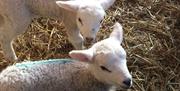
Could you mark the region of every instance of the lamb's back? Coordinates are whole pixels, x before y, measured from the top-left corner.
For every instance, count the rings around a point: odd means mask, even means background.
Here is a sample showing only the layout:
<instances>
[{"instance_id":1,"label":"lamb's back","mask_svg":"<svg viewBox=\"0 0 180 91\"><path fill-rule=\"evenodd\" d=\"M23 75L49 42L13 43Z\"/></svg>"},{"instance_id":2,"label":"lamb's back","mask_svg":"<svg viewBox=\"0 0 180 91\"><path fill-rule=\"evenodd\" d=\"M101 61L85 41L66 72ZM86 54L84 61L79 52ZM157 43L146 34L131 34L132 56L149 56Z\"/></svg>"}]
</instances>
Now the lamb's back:
<instances>
[{"instance_id":1,"label":"lamb's back","mask_svg":"<svg viewBox=\"0 0 180 91\"><path fill-rule=\"evenodd\" d=\"M83 66L80 62L80 64L68 59L64 60L60 59L53 59L55 60L50 60L31 62L25 62L16 64L7 68L1 72L0 77L0 91L12 91L13 88L13 91L36 91L34 90L43 91L52 91L50 90L56 91L60 91L58 90L64 88L68 89L70 85L72 85L71 81L72 75L77 73L81 70L85 68ZM66 90L61 90L64 91ZM67 90L70 91L72 90Z\"/></svg>"},{"instance_id":2,"label":"lamb's back","mask_svg":"<svg viewBox=\"0 0 180 91\"><path fill-rule=\"evenodd\" d=\"M46 17L50 18L49 17L53 18L57 18L61 20L64 16L65 14L66 16L69 12L70 14L70 12L64 9L59 7L56 3L56 1L59 1L57 0L26 0L26 6L29 11L34 15L37 16ZM63 1L68 1L66 0L60 0Z\"/></svg>"},{"instance_id":3,"label":"lamb's back","mask_svg":"<svg viewBox=\"0 0 180 91\"><path fill-rule=\"evenodd\" d=\"M65 91L109 91L110 86L99 81L92 75L87 63L77 61L69 59L55 59L51 60L46 60L42 61L28 62L18 63L3 70L0 75L0 91L60 91L58 90Z\"/></svg>"}]
</instances>

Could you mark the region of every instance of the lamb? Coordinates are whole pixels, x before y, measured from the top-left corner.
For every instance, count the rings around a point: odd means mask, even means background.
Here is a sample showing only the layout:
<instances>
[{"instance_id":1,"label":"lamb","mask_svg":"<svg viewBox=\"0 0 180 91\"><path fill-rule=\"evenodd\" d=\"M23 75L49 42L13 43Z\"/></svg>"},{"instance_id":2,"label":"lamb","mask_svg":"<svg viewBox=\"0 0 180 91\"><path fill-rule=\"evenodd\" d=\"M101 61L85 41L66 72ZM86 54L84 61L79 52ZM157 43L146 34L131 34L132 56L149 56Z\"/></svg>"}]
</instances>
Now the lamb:
<instances>
[{"instance_id":1,"label":"lamb","mask_svg":"<svg viewBox=\"0 0 180 91\"><path fill-rule=\"evenodd\" d=\"M1 0L0 5L0 40L2 48L6 58L9 58L9 60L16 60L18 59L12 46L12 42L16 37L18 35L25 31L33 18L41 17L45 17L57 19L63 22L66 27L68 38L68 39L76 49L83 49L83 43L86 42L93 42L100 27L102 20L103 20L106 13L104 12L116 1L114 0Z\"/></svg>"},{"instance_id":2,"label":"lamb","mask_svg":"<svg viewBox=\"0 0 180 91\"><path fill-rule=\"evenodd\" d=\"M126 55L125 51L121 45L123 37L123 33L122 26L118 23L114 24L114 29L109 38L105 39L94 44L91 48L83 50L72 50L69 54L72 59L54 59L44 60L32 62L26 62L18 63L12 66L8 67L0 73L0 91L116 91L116 87L119 87L127 89L131 87L132 83L132 77L129 72L127 66Z\"/></svg>"}]
</instances>

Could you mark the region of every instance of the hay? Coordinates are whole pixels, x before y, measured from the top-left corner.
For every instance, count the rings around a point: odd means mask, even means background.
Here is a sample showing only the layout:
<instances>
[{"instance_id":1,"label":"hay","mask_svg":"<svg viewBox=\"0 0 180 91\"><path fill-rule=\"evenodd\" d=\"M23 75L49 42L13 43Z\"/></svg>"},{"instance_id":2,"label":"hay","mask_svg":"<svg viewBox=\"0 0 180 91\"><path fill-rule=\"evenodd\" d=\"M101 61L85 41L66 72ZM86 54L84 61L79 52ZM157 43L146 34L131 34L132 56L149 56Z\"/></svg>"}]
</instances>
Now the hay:
<instances>
[{"instance_id":1,"label":"hay","mask_svg":"<svg viewBox=\"0 0 180 91\"><path fill-rule=\"evenodd\" d=\"M129 69L133 76L133 87L128 91L180 91L180 29L180 0L117 0L115 4L111 9L107 11L108 15L104 21L102 25L101 30L98 34L97 40L101 40L109 36L109 34L112 30L111 27L116 21L120 22L123 26L125 34L123 45L126 50L128 54L128 65ZM65 34L65 30L61 22L50 19L39 18L41 19L35 19L29 28L27 32L19 37L18 38L15 43L14 46L16 50L16 53L20 59L28 59L35 60L39 59L60 58L68 58L68 52L73 49L71 44L67 40L67 35ZM0 67L1 69L12 63L7 62L3 57L2 51L0 54Z\"/></svg>"}]
</instances>

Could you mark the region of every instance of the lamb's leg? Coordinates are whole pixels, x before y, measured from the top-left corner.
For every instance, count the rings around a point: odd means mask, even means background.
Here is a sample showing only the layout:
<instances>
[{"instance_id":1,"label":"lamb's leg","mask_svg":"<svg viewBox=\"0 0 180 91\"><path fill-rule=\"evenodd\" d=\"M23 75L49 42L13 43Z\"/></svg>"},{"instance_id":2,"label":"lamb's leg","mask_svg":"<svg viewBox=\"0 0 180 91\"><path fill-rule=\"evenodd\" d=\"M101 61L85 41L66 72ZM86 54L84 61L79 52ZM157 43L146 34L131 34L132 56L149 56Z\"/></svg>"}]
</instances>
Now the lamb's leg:
<instances>
[{"instance_id":1,"label":"lamb's leg","mask_svg":"<svg viewBox=\"0 0 180 91\"><path fill-rule=\"evenodd\" d=\"M4 53L5 57L6 58L10 60L18 60L17 56L16 55L13 47L12 44L13 38L14 40L17 36L18 35L22 33L22 32L26 30L31 21L31 18L28 12L25 9L19 12L17 10L17 12L13 17L13 15L10 17L11 16L7 17L5 16L3 17L5 22L4 22L3 26L0 27L0 33L1 31L0 37L1 35L0 40L2 46L2 49Z\"/></svg>"},{"instance_id":2,"label":"lamb's leg","mask_svg":"<svg viewBox=\"0 0 180 91\"><path fill-rule=\"evenodd\" d=\"M2 21L1 20L0 29L0 42L2 47L3 53L4 51L5 58L7 58L11 60L17 59L16 54L15 56L14 49L12 47L12 43L11 42L14 36L13 37L13 32L15 32L11 30L14 30L11 25L11 23L9 19L7 19L9 18L5 16L1 14L0 13L0 17Z\"/></svg>"},{"instance_id":3,"label":"lamb's leg","mask_svg":"<svg viewBox=\"0 0 180 91\"><path fill-rule=\"evenodd\" d=\"M0 39L1 41L2 49L4 53L5 57L6 58L10 60L18 60L18 59L16 55L15 51L12 44L14 39L18 36L17 35L21 34L22 32L19 31L22 30L20 31L25 30L26 30L27 27L30 22L21 21L21 24L19 21L18 25L14 26L10 26L10 24L8 24L5 26L3 27L5 27L3 31L6 31L1 34L0 35L1 35L1 39Z\"/></svg>"},{"instance_id":4,"label":"lamb's leg","mask_svg":"<svg viewBox=\"0 0 180 91\"><path fill-rule=\"evenodd\" d=\"M14 50L12 46L12 41L13 39L11 35L3 35L3 38L1 38L1 44L3 52L4 52L5 58L8 58L10 60L17 60L17 56L16 55L14 52ZM5 31L6 31L6 30L5 29ZM1 36L2 36L2 35L1 34Z\"/></svg>"}]
</instances>

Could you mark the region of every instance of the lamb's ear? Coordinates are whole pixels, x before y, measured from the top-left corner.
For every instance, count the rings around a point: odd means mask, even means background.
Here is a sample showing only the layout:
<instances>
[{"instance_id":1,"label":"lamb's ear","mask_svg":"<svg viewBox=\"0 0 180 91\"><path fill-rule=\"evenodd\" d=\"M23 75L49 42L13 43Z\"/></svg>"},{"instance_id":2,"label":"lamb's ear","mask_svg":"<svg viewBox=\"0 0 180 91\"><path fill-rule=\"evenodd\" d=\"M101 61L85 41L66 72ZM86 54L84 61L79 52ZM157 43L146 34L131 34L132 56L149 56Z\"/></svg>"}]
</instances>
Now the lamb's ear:
<instances>
[{"instance_id":1,"label":"lamb's ear","mask_svg":"<svg viewBox=\"0 0 180 91\"><path fill-rule=\"evenodd\" d=\"M77 1L56 1L56 4L60 7L70 11L76 12L78 10L80 3Z\"/></svg>"},{"instance_id":2,"label":"lamb's ear","mask_svg":"<svg viewBox=\"0 0 180 91\"><path fill-rule=\"evenodd\" d=\"M121 44L123 40L123 31L122 27L120 23L116 22L113 27L113 30L111 34L110 33L110 38L113 38L119 41L120 43Z\"/></svg>"},{"instance_id":3,"label":"lamb's ear","mask_svg":"<svg viewBox=\"0 0 180 91\"><path fill-rule=\"evenodd\" d=\"M98 0L104 9L107 10L109 8L111 7L109 6L112 6L116 0Z\"/></svg>"},{"instance_id":4,"label":"lamb's ear","mask_svg":"<svg viewBox=\"0 0 180 91\"><path fill-rule=\"evenodd\" d=\"M91 62L93 57L93 52L92 51L88 49L89 50L74 50L70 52L69 51L69 56L74 59L84 62Z\"/></svg>"}]
</instances>

